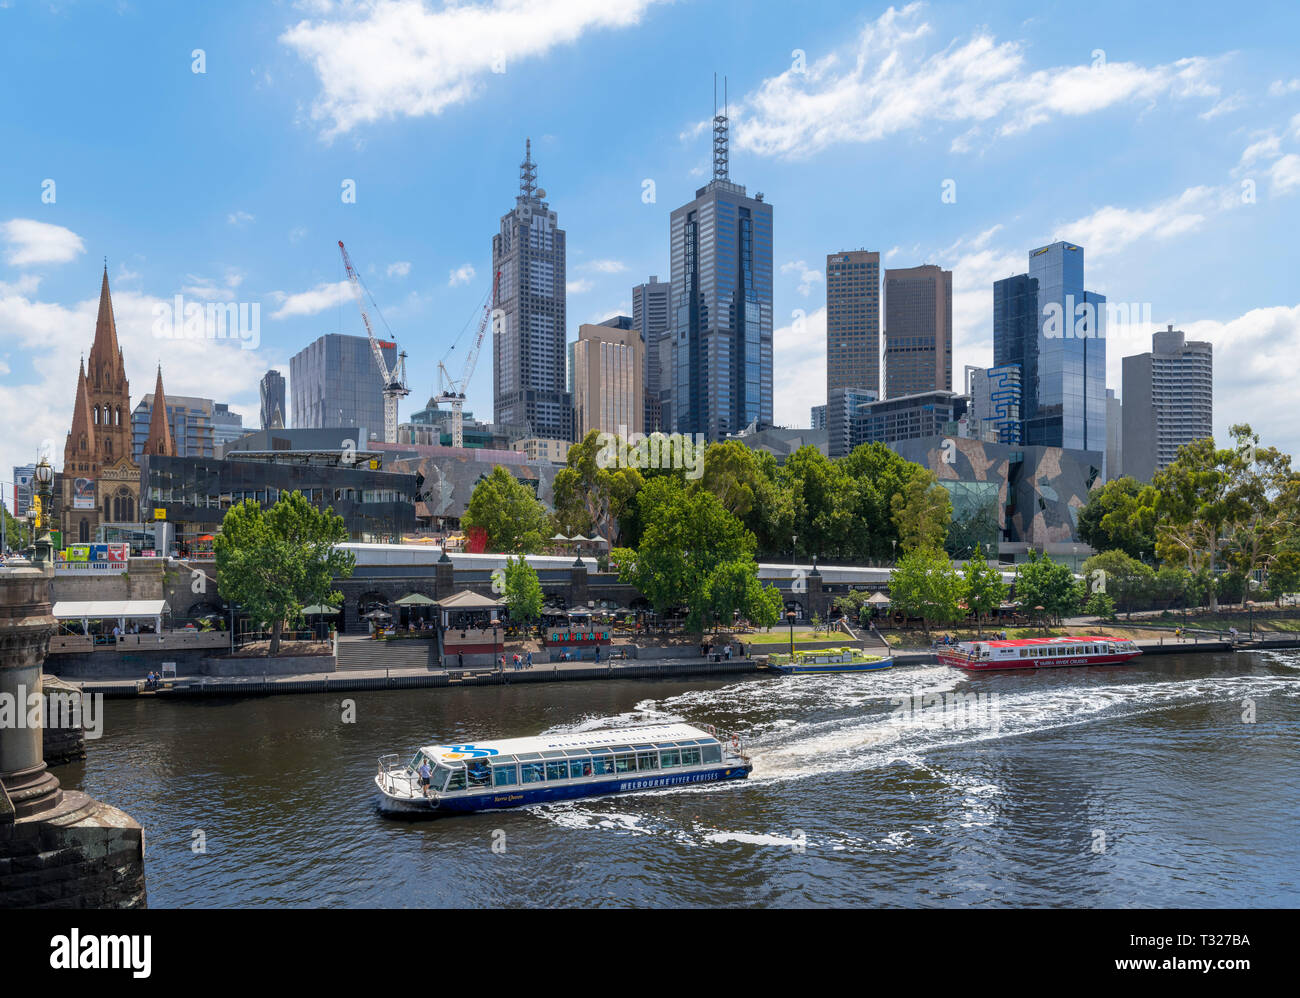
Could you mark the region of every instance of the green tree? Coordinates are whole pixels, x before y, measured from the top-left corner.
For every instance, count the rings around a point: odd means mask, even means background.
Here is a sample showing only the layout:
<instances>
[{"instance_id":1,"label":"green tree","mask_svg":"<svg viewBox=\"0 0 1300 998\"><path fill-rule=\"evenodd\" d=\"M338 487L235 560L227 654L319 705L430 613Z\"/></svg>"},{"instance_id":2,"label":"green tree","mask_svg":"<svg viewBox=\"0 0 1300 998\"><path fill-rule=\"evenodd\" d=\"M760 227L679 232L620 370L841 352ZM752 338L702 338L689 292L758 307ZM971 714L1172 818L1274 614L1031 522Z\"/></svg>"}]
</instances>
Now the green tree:
<instances>
[{"instance_id":1,"label":"green tree","mask_svg":"<svg viewBox=\"0 0 1300 998\"><path fill-rule=\"evenodd\" d=\"M1016 598L1022 608L1034 613L1040 612L1036 608L1041 606L1046 617L1058 622L1061 618L1078 610L1085 588L1076 582L1068 567L1030 550L1027 561L1018 566L1015 584Z\"/></svg>"},{"instance_id":2,"label":"green tree","mask_svg":"<svg viewBox=\"0 0 1300 998\"><path fill-rule=\"evenodd\" d=\"M904 491L915 478L927 474L924 468L903 458L883 443L862 444L840 460L850 486L847 498L850 520L846 557L855 561L882 561L896 556L900 536L894 516L893 498Z\"/></svg>"},{"instance_id":3,"label":"green tree","mask_svg":"<svg viewBox=\"0 0 1300 998\"><path fill-rule=\"evenodd\" d=\"M1268 563L1266 579L1269 593L1279 605L1283 596L1300 590L1300 550L1294 547L1287 547L1275 553Z\"/></svg>"},{"instance_id":4,"label":"green tree","mask_svg":"<svg viewBox=\"0 0 1300 998\"><path fill-rule=\"evenodd\" d=\"M10 549L16 551L21 551L31 543L28 523L24 520L20 520L11 515L7 507L0 505L0 515L4 515L7 543ZM0 551L0 555L6 552Z\"/></svg>"},{"instance_id":5,"label":"green tree","mask_svg":"<svg viewBox=\"0 0 1300 998\"><path fill-rule=\"evenodd\" d=\"M1152 569L1120 549L1106 551L1090 557L1083 565L1083 573L1086 586L1090 593L1105 592L1109 594L1117 606L1130 614L1136 605L1146 597L1153 595L1153 582L1155 574Z\"/></svg>"},{"instance_id":6,"label":"green tree","mask_svg":"<svg viewBox=\"0 0 1300 998\"><path fill-rule=\"evenodd\" d=\"M540 617L544 600L543 592L537 572L521 554L518 558L508 558L504 572L504 596L510 618L518 624L528 624Z\"/></svg>"},{"instance_id":7,"label":"green tree","mask_svg":"<svg viewBox=\"0 0 1300 998\"><path fill-rule=\"evenodd\" d=\"M271 626L270 656L277 655L285 622L298 622L304 605L338 603L343 596L331 588L334 580L350 577L355 563L354 555L336 547L349 539L344 520L330 509L319 510L295 490L264 510L258 502L248 499L229 508L214 543L218 584L223 597L245 609L253 619Z\"/></svg>"},{"instance_id":8,"label":"green tree","mask_svg":"<svg viewBox=\"0 0 1300 998\"><path fill-rule=\"evenodd\" d=\"M982 635L981 621L984 615L990 614L1000 606L1006 597L1007 588L997 567L989 565L981 546L977 545L972 555L966 562L963 573L963 595L969 611L975 614L977 626L977 634Z\"/></svg>"},{"instance_id":9,"label":"green tree","mask_svg":"<svg viewBox=\"0 0 1300 998\"><path fill-rule=\"evenodd\" d=\"M892 517L898 532L899 546L904 552L925 548L940 548L944 545L952 515L952 503L947 489L940 485L932 472L917 466L918 470L891 499Z\"/></svg>"},{"instance_id":10,"label":"green tree","mask_svg":"<svg viewBox=\"0 0 1300 998\"><path fill-rule=\"evenodd\" d=\"M710 596L706 588L715 571L727 563L739 561L753 562L755 539L737 518L726 511L710 491L687 489L677 477L659 476L648 481L637 497L638 515L646 526L637 550L622 548L611 551L611 563L619 565L620 580L637 588L659 612L684 604L687 608L687 627L699 634L720 604ZM718 580L719 588L727 584Z\"/></svg>"},{"instance_id":11,"label":"green tree","mask_svg":"<svg viewBox=\"0 0 1300 998\"><path fill-rule=\"evenodd\" d=\"M461 518L462 526L469 528L481 528L486 532L489 551L514 553L539 553L552 533L551 519L531 488L517 480L501 466L495 466L490 475L477 483L470 498L465 516Z\"/></svg>"},{"instance_id":12,"label":"green tree","mask_svg":"<svg viewBox=\"0 0 1300 998\"><path fill-rule=\"evenodd\" d=\"M752 512L758 492L760 474L755 452L737 439L710 444L705 452L703 473L695 486L713 493L724 509L743 520Z\"/></svg>"},{"instance_id":13,"label":"green tree","mask_svg":"<svg viewBox=\"0 0 1300 998\"><path fill-rule=\"evenodd\" d=\"M763 586L759 580L757 566L752 560L736 559L718 564L706 579L703 588L705 615L716 625L729 624L738 616L758 627L771 627L779 621L784 602L775 586Z\"/></svg>"},{"instance_id":14,"label":"green tree","mask_svg":"<svg viewBox=\"0 0 1300 998\"><path fill-rule=\"evenodd\" d=\"M907 551L899 560L891 575L890 594L893 610L921 619L928 641L932 624L950 624L961 620L964 614L959 605L962 597L962 581L949 558L939 549L922 547Z\"/></svg>"},{"instance_id":15,"label":"green tree","mask_svg":"<svg viewBox=\"0 0 1300 998\"><path fill-rule=\"evenodd\" d=\"M617 457L622 451L623 440L616 437L611 441L596 430L590 430L582 441L569 448L566 467L557 472L553 484L556 519L561 530L567 534L601 534L615 547L622 541L622 519L627 513L633 499L644 483L641 472L636 467L625 467Z\"/></svg>"},{"instance_id":16,"label":"green tree","mask_svg":"<svg viewBox=\"0 0 1300 998\"><path fill-rule=\"evenodd\" d=\"M852 522L847 501L850 483L841 465L825 456L815 447L806 445L793 452L781 470L781 479L790 491L795 529L791 533L797 533L799 550L811 555L830 558L840 556L848 538Z\"/></svg>"},{"instance_id":17,"label":"green tree","mask_svg":"<svg viewBox=\"0 0 1300 998\"><path fill-rule=\"evenodd\" d=\"M1229 493L1235 516L1225 543L1225 561L1246 580L1250 580L1257 570L1264 567L1297 522L1300 503L1300 475L1292 471L1290 456L1272 447L1259 447L1260 438L1246 425L1230 427L1241 467L1231 482ZM1243 605L1251 587L1246 581L1243 585L1242 599Z\"/></svg>"},{"instance_id":18,"label":"green tree","mask_svg":"<svg viewBox=\"0 0 1300 998\"><path fill-rule=\"evenodd\" d=\"M1108 593L1101 591L1094 591L1089 595L1084 608L1085 612L1093 616L1110 619L1114 617L1115 607L1114 601Z\"/></svg>"},{"instance_id":19,"label":"green tree","mask_svg":"<svg viewBox=\"0 0 1300 998\"><path fill-rule=\"evenodd\" d=\"M1078 513L1078 531L1080 539L1098 551L1120 550L1138 561L1151 562L1155 560L1155 534L1145 526L1152 519L1138 514L1142 505L1143 485L1133 478L1126 476L1108 482L1090 492L1086 502Z\"/></svg>"}]
</instances>

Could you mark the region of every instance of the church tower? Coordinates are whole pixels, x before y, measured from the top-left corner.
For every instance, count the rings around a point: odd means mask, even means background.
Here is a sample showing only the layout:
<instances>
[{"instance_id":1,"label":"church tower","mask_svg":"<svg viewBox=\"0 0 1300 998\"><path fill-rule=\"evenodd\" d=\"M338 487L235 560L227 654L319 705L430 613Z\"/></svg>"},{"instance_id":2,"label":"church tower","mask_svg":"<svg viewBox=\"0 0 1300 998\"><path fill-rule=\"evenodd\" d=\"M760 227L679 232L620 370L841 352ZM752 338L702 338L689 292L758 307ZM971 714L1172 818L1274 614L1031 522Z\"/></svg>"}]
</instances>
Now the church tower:
<instances>
[{"instance_id":1,"label":"church tower","mask_svg":"<svg viewBox=\"0 0 1300 998\"><path fill-rule=\"evenodd\" d=\"M113 523L127 529L138 529L139 468L132 459L129 392L122 353L117 338L107 271L105 265L93 343L88 360L79 369L72 426L66 441L60 495L64 543L90 543L100 539L98 527Z\"/></svg>"}]
</instances>

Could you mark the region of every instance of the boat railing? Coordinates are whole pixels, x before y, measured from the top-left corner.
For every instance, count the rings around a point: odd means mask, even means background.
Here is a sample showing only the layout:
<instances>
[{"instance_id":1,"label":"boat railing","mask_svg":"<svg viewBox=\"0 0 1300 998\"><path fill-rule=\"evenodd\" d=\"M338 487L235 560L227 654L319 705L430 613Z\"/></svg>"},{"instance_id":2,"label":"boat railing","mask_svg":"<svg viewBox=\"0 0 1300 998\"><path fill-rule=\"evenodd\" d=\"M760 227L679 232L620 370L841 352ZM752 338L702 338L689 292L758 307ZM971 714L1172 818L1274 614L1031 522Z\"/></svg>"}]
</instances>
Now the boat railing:
<instances>
[{"instance_id":1,"label":"boat railing","mask_svg":"<svg viewBox=\"0 0 1300 998\"><path fill-rule=\"evenodd\" d=\"M394 781L395 771L405 771L405 767L401 763L401 756L397 753L388 753L378 757L378 774L390 788Z\"/></svg>"},{"instance_id":2,"label":"boat railing","mask_svg":"<svg viewBox=\"0 0 1300 998\"><path fill-rule=\"evenodd\" d=\"M710 724L699 724L698 727L717 739L722 743L724 754L728 752L732 755L739 758L749 764L750 758L744 740L739 733L723 731Z\"/></svg>"}]
</instances>

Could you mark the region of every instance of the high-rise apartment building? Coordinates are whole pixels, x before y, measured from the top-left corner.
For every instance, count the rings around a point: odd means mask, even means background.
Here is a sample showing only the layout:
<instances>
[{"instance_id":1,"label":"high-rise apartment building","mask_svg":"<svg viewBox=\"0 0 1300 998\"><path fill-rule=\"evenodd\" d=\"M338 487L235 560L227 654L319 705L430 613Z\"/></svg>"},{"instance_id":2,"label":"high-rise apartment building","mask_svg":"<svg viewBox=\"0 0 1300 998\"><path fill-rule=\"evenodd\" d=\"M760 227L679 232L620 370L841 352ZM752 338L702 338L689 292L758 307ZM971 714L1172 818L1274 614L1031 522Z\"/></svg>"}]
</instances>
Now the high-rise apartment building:
<instances>
[{"instance_id":1,"label":"high-rise apartment building","mask_svg":"<svg viewBox=\"0 0 1300 998\"><path fill-rule=\"evenodd\" d=\"M293 429L364 427L371 436L382 439L384 430L383 382L367 337L326 333L290 359L290 384L292 423ZM389 370L393 370L397 359L397 345L390 341L377 341ZM357 441L356 446L362 446L368 441Z\"/></svg>"},{"instance_id":2,"label":"high-rise apartment building","mask_svg":"<svg viewBox=\"0 0 1300 998\"><path fill-rule=\"evenodd\" d=\"M670 323L671 283L660 282L657 276L651 276L647 283L635 286L632 291L633 325L641 337L644 348L644 432L662 431L671 425L672 341Z\"/></svg>"},{"instance_id":3,"label":"high-rise apartment building","mask_svg":"<svg viewBox=\"0 0 1300 998\"><path fill-rule=\"evenodd\" d=\"M823 404L818 406L811 407L811 428L817 430L823 430L827 428L827 405Z\"/></svg>"},{"instance_id":4,"label":"high-rise apartment building","mask_svg":"<svg viewBox=\"0 0 1300 998\"><path fill-rule=\"evenodd\" d=\"M229 411L228 405L207 398L165 395L164 404L166 422L176 457L216 457L216 448L244 435L241 416ZM139 463L151 431L155 393L145 394L131 414L132 443L134 460Z\"/></svg>"},{"instance_id":5,"label":"high-rise apartment building","mask_svg":"<svg viewBox=\"0 0 1300 998\"><path fill-rule=\"evenodd\" d=\"M1107 438L1106 459L1107 481L1124 476L1122 439L1123 425L1123 408L1121 400L1116 394L1114 389L1107 388L1106 393L1107 423Z\"/></svg>"},{"instance_id":6,"label":"high-rise apartment building","mask_svg":"<svg viewBox=\"0 0 1300 998\"><path fill-rule=\"evenodd\" d=\"M836 389L845 388L870 391L879 399L880 385L880 303L881 280L878 253L860 250L831 254L826 257L826 310L827 396Z\"/></svg>"},{"instance_id":7,"label":"high-rise apartment building","mask_svg":"<svg viewBox=\"0 0 1300 998\"><path fill-rule=\"evenodd\" d=\"M829 391L824 411L824 421L828 436L828 457L838 458L849 454L858 444L865 442L861 437L863 422L858 418L862 406L878 401L878 393L872 390L842 387L838 387Z\"/></svg>"},{"instance_id":8,"label":"high-rise apartment building","mask_svg":"<svg viewBox=\"0 0 1300 998\"><path fill-rule=\"evenodd\" d=\"M279 371L272 369L266 372L259 383L261 429L269 429L276 425L280 428L284 428L287 417L286 404L285 379Z\"/></svg>"},{"instance_id":9,"label":"high-rise apartment building","mask_svg":"<svg viewBox=\"0 0 1300 998\"><path fill-rule=\"evenodd\" d=\"M579 338L573 345L574 408L575 434L580 441L590 430L621 435L644 432L644 345L631 317L619 316L599 324L582 324L579 329Z\"/></svg>"},{"instance_id":10,"label":"high-rise apartment building","mask_svg":"<svg viewBox=\"0 0 1300 998\"><path fill-rule=\"evenodd\" d=\"M675 432L701 434L712 442L754 424L771 424L773 407L772 354L773 310L772 287L773 213L761 192L749 197L744 186L729 181L727 119L725 111L714 116L714 178L696 192L695 199L672 211L670 218L671 283L674 360L672 423Z\"/></svg>"},{"instance_id":11,"label":"high-rise apartment building","mask_svg":"<svg viewBox=\"0 0 1300 998\"><path fill-rule=\"evenodd\" d=\"M971 415L983 429L992 429L997 442L1008 444L1021 443L1022 416L1021 409L1023 397L1020 368L1015 363L986 369L967 368L968 382L966 390L971 399Z\"/></svg>"},{"instance_id":12,"label":"high-rise apartment building","mask_svg":"<svg viewBox=\"0 0 1300 998\"><path fill-rule=\"evenodd\" d=\"M571 440L574 436L572 398L566 387L566 236L536 183L536 164L532 163L530 139L520 169L520 191L514 208L500 219L500 230L492 239L493 270L499 277L493 336L494 368L494 421L500 426L526 427L534 437Z\"/></svg>"},{"instance_id":13,"label":"high-rise apartment building","mask_svg":"<svg viewBox=\"0 0 1300 998\"><path fill-rule=\"evenodd\" d=\"M884 282L885 310L885 399L937 391L952 391L952 273L932 264L916 267L885 270Z\"/></svg>"},{"instance_id":14,"label":"high-rise apartment building","mask_svg":"<svg viewBox=\"0 0 1300 998\"><path fill-rule=\"evenodd\" d=\"M1151 352L1125 357L1122 361L1123 472L1145 483L1174 461L1180 446L1213 435L1213 369L1212 344L1202 341L1186 341L1184 333L1170 326L1166 330L1153 333Z\"/></svg>"},{"instance_id":15,"label":"high-rise apartment building","mask_svg":"<svg viewBox=\"0 0 1300 998\"><path fill-rule=\"evenodd\" d=\"M994 283L994 365L1017 364L1021 367L1023 395L1023 443L1096 452L1104 456L1106 447L1105 342L1106 297L1084 289L1084 252L1081 246L1061 241L1030 251L1028 273Z\"/></svg>"}]
</instances>

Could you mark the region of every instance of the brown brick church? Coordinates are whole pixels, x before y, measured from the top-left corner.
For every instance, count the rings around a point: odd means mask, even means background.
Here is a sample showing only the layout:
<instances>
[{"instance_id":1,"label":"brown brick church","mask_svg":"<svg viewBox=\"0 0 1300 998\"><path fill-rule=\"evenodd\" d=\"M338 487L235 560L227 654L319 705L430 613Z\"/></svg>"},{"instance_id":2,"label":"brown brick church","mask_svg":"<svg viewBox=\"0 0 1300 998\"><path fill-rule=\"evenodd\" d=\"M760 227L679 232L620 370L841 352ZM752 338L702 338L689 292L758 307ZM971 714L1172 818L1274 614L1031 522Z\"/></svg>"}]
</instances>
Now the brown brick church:
<instances>
[{"instance_id":1,"label":"brown brick church","mask_svg":"<svg viewBox=\"0 0 1300 998\"><path fill-rule=\"evenodd\" d=\"M129 388L115 326L107 271L105 267L93 342L87 363L83 360L78 375L72 424L66 440L60 490L60 523L65 544L115 540L141 529L143 520L139 499L140 470L133 456ZM145 454L175 455L166 413L166 403L159 369Z\"/></svg>"}]
</instances>

